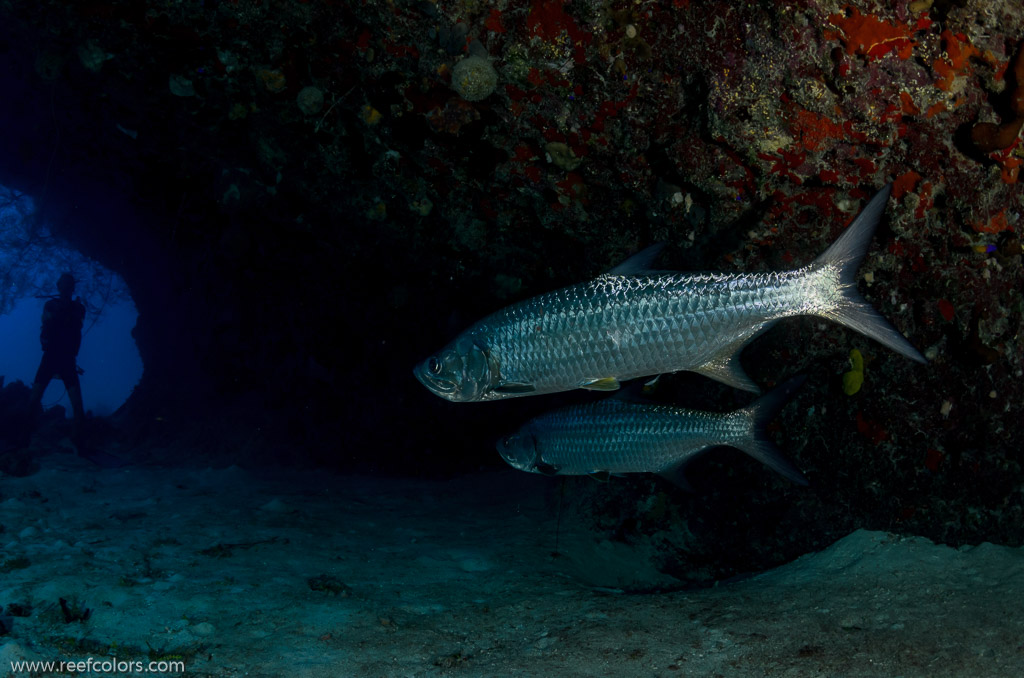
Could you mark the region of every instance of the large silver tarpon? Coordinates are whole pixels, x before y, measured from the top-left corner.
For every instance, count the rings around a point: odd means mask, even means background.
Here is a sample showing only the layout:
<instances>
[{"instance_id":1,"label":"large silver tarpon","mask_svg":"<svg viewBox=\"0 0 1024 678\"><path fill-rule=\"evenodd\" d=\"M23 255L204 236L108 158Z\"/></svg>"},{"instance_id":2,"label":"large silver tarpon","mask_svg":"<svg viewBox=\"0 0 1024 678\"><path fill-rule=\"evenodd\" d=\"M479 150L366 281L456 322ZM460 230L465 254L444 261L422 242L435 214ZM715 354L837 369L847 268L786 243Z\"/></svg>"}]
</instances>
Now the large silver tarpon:
<instances>
[{"instance_id":1,"label":"large silver tarpon","mask_svg":"<svg viewBox=\"0 0 1024 678\"><path fill-rule=\"evenodd\" d=\"M748 274L649 272L653 251L650 247L613 270L594 279L513 304L475 323L439 352L417 365L413 373L433 393L455 402L482 401L576 389L615 390L624 380L684 370L701 373L737 388L755 392L759 390L742 369L737 356L743 347L779 319L804 315L824 317L851 328L918 362L926 362L923 356L857 292L857 272L889 196L891 184L879 191L833 245L809 265L791 271Z\"/></svg>"}]
</instances>

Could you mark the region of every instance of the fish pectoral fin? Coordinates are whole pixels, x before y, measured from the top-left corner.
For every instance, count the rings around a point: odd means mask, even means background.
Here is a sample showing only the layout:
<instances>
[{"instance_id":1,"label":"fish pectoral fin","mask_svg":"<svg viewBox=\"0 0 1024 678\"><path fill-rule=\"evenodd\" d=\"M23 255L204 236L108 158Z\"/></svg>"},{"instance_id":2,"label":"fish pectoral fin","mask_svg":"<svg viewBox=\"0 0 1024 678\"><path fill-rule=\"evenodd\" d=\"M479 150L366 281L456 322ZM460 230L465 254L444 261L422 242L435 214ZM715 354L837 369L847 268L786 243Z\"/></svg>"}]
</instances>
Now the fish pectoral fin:
<instances>
[{"instance_id":1,"label":"fish pectoral fin","mask_svg":"<svg viewBox=\"0 0 1024 678\"><path fill-rule=\"evenodd\" d=\"M607 483L611 475L608 471L593 471L587 474L589 477L599 482L603 483Z\"/></svg>"},{"instance_id":2,"label":"fish pectoral fin","mask_svg":"<svg viewBox=\"0 0 1024 678\"><path fill-rule=\"evenodd\" d=\"M540 461L538 461L533 468L536 472L546 476L554 476L559 474L560 467Z\"/></svg>"},{"instance_id":3,"label":"fish pectoral fin","mask_svg":"<svg viewBox=\"0 0 1024 678\"><path fill-rule=\"evenodd\" d=\"M755 393L760 393L760 389L745 372L740 364L738 351L741 346L731 347L725 351L717 358L693 370L696 372L735 388Z\"/></svg>"},{"instance_id":4,"label":"fish pectoral fin","mask_svg":"<svg viewBox=\"0 0 1024 678\"><path fill-rule=\"evenodd\" d=\"M532 384L520 382L504 382L492 390L496 391L495 392L507 394L523 394L532 392L536 390L536 387Z\"/></svg>"},{"instance_id":5,"label":"fish pectoral fin","mask_svg":"<svg viewBox=\"0 0 1024 678\"><path fill-rule=\"evenodd\" d=\"M605 378L596 378L583 380L578 384L578 388L601 391L614 391L620 389L620 383L616 377L607 377Z\"/></svg>"}]
</instances>

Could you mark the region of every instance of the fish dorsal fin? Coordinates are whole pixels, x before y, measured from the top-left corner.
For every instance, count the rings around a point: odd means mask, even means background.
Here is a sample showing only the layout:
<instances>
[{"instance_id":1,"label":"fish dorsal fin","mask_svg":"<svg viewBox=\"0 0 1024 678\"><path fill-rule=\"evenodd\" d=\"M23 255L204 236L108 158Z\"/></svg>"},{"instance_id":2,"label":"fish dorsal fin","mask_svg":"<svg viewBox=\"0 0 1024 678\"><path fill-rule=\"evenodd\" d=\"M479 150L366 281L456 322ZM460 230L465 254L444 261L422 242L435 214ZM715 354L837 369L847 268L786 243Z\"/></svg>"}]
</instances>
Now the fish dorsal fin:
<instances>
[{"instance_id":1,"label":"fish dorsal fin","mask_svg":"<svg viewBox=\"0 0 1024 678\"><path fill-rule=\"evenodd\" d=\"M730 348L727 354L693 370L698 373L716 380L738 389L760 394L760 389L744 371L739 361L739 356Z\"/></svg>"},{"instance_id":2,"label":"fish dorsal fin","mask_svg":"<svg viewBox=\"0 0 1024 678\"><path fill-rule=\"evenodd\" d=\"M585 379L579 383L578 388L601 391L614 391L620 389L620 384L617 378L613 377L606 377L604 378L599 378Z\"/></svg>"},{"instance_id":3,"label":"fish dorsal fin","mask_svg":"<svg viewBox=\"0 0 1024 678\"><path fill-rule=\"evenodd\" d=\"M652 268L653 263L664 247L664 242L654 244L631 256L615 267L606 272L607 275L635 275L650 271Z\"/></svg>"}]
</instances>

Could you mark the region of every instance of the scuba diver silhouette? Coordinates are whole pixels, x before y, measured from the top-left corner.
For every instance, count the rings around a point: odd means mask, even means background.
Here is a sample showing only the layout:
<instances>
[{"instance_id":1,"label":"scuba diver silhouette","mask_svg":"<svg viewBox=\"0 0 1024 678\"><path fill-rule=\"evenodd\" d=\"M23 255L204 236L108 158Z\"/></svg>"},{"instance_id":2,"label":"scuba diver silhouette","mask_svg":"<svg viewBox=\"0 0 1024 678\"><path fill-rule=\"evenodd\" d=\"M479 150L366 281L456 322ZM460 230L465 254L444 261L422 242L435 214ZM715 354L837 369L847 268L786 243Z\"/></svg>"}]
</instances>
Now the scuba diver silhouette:
<instances>
[{"instance_id":1,"label":"scuba diver silhouette","mask_svg":"<svg viewBox=\"0 0 1024 678\"><path fill-rule=\"evenodd\" d=\"M72 440L76 445L80 443L84 421L84 412L81 389L78 376L81 371L75 363L80 348L85 309L80 297L72 299L76 282L72 274L64 272L59 278L56 284L60 296L51 298L45 303L42 316L40 339L43 352L43 356L36 374L29 400L30 431L35 428L36 413L46 387L54 376L58 376L64 383L72 406L74 418Z\"/></svg>"}]
</instances>

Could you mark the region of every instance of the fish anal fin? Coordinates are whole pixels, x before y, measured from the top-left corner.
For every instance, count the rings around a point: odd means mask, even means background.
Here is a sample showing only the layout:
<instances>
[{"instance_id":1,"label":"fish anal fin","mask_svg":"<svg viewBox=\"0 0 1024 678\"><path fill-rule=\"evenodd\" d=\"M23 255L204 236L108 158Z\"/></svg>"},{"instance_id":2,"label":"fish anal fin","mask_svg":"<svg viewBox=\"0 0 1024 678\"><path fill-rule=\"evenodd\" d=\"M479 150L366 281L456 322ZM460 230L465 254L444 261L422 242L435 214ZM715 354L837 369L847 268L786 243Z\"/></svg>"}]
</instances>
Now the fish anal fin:
<instances>
[{"instance_id":1,"label":"fish anal fin","mask_svg":"<svg viewBox=\"0 0 1024 678\"><path fill-rule=\"evenodd\" d=\"M738 353L730 349L728 354L723 351L723 355L693 370L698 373L726 384L731 387L755 393L760 393L760 389L744 371L739 361Z\"/></svg>"},{"instance_id":2,"label":"fish anal fin","mask_svg":"<svg viewBox=\"0 0 1024 678\"><path fill-rule=\"evenodd\" d=\"M684 470L686 464L678 464L656 473L683 490L690 493L696 492L688 480Z\"/></svg>"},{"instance_id":3,"label":"fish anal fin","mask_svg":"<svg viewBox=\"0 0 1024 678\"><path fill-rule=\"evenodd\" d=\"M599 378L587 379L580 382L578 387L584 389L602 391L614 391L620 389L620 383L616 377L606 377L604 378Z\"/></svg>"},{"instance_id":4,"label":"fish anal fin","mask_svg":"<svg viewBox=\"0 0 1024 678\"><path fill-rule=\"evenodd\" d=\"M739 443L730 444L761 462L776 472L798 485L808 486L809 482L802 472L782 452L773 442L763 438L759 438Z\"/></svg>"}]
</instances>

